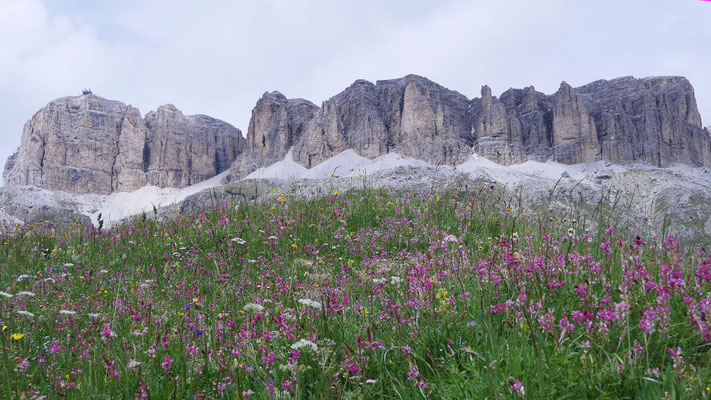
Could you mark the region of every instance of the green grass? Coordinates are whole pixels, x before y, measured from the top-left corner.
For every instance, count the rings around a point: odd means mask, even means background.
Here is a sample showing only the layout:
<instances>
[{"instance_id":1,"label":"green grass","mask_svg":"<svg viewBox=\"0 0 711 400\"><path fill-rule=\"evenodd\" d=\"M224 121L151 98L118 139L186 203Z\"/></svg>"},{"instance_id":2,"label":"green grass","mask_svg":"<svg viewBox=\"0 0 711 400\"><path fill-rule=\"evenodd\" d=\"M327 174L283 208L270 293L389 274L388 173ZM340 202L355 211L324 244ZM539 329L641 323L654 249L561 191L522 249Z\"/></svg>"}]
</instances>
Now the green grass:
<instances>
[{"instance_id":1,"label":"green grass","mask_svg":"<svg viewBox=\"0 0 711 400\"><path fill-rule=\"evenodd\" d=\"M519 380L527 398L611 399L706 398L711 380L711 354L702 332L710 299L709 282L702 278L707 253L645 236L646 245L634 244L635 227L620 227L608 234L604 223L587 234L588 222L575 209L528 211L519 209L505 193L485 187L466 193L449 192L425 196L392 195L387 189L356 190L315 200L285 197L282 201L253 205L228 204L161 223L145 218L103 231L77 227L74 232L57 233L46 225L2 236L0 290L14 297L0 297L0 398L141 398L142 387L150 399L186 398L407 399L516 398L511 386ZM659 311L647 334L639 326L646 307ZM676 364L667 349L681 348L683 360ZM664 265L671 265L674 281L661 273ZM600 249L604 235L610 242L610 253ZM296 359L292 345L307 342ZM565 316L571 326L563 333L560 322ZM608 220L599 210L598 221Z\"/></svg>"}]
</instances>

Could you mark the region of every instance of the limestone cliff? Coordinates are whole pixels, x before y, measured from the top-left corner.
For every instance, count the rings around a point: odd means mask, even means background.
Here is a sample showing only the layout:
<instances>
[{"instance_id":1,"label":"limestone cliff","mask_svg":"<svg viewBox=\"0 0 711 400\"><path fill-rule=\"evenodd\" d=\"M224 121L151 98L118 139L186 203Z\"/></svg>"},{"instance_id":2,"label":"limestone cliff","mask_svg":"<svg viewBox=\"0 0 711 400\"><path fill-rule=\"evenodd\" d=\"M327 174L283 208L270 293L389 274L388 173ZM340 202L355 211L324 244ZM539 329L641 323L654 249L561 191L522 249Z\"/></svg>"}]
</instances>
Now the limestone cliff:
<instances>
[{"instance_id":1,"label":"limestone cliff","mask_svg":"<svg viewBox=\"0 0 711 400\"><path fill-rule=\"evenodd\" d=\"M107 100L92 94L63 98L55 100L36 113L24 126L19 150L7 160L3 176L5 185L12 186L29 185L47 189L81 193L94 193L105 194L117 191L132 191L148 184L160 186L183 187L211 177L227 169L244 147L244 141L239 130L224 122L205 116L185 116L172 106L164 106L142 118L138 109L117 101Z\"/></svg>"},{"instance_id":2,"label":"limestone cliff","mask_svg":"<svg viewBox=\"0 0 711 400\"><path fill-rule=\"evenodd\" d=\"M360 79L319 106L302 99L289 99L278 92L265 92L254 107L245 140L239 130L220 120L203 115L187 116L169 104L142 117L136 108L90 94L55 100L36 113L24 127L20 148L5 164L4 181L9 186L27 185L79 193L106 193L135 190L147 184L165 187L185 187L230 170L225 182L241 179L257 169L283 159L292 148L292 159L308 169L349 148L364 157L374 158L392 151L438 165L456 165L474 153L501 164L551 160L567 164L604 160L622 164L643 164L665 167L677 162L693 166L711 166L711 138L708 129L702 127L692 85L683 77L622 78L597 81L576 89L564 82L551 96L537 91L532 86L522 89L509 89L497 98L488 86L481 87L481 97L471 99L420 76L409 75L402 78L372 82Z\"/></svg>"}]
</instances>

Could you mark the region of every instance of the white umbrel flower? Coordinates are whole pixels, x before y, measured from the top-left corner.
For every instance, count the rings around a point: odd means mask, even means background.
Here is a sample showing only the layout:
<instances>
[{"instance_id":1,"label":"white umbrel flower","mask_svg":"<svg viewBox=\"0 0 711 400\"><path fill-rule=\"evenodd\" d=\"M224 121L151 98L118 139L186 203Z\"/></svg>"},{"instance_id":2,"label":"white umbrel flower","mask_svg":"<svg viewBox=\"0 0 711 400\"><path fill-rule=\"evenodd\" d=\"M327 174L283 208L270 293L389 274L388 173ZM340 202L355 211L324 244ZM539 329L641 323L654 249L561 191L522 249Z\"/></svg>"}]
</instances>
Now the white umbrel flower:
<instances>
[{"instance_id":1,"label":"white umbrel flower","mask_svg":"<svg viewBox=\"0 0 711 400\"><path fill-rule=\"evenodd\" d=\"M397 276L392 276L391 278L391 282L389 282L393 285L397 285L401 283L403 279Z\"/></svg>"},{"instance_id":2,"label":"white umbrel flower","mask_svg":"<svg viewBox=\"0 0 711 400\"><path fill-rule=\"evenodd\" d=\"M54 283L56 282L55 279L51 278L47 278L43 281L48 282Z\"/></svg>"},{"instance_id":3,"label":"white umbrel flower","mask_svg":"<svg viewBox=\"0 0 711 400\"><path fill-rule=\"evenodd\" d=\"M91 318L97 318L101 315L97 313L90 313L87 315Z\"/></svg>"},{"instance_id":4,"label":"white umbrel flower","mask_svg":"<svg viewBox=\"0 0 711 400\"><path fill-rule=\"evenodd\" d=\"M74 264L72 263L66 263L63 265L65 268L69 268L74 266Z\"/></svg>"},{"instance_id":5,"label":"white umbrel flower","mask_svg":"<svg viewBox=\"0 0 711 400\"><path fill-rule=\"evenodd\" d=\"M141 365L141 362L131 359L127 365L128 370L129 369L133 369Z\"/></svg>"},{"instance_id":6,"label":"white umbrel flower","mask_svg":"<svg viewBox=\"0 0 711 400\"><path fill-rule=\"evenodd\" d=\"M21 311L17 311L17 314L30 317L34 317L34 314L30 312L23 310L19 310Z\"/></svg>"},{"instance_id":7,"label":"white umbrel flower","mask_svg":"<svg viewBox=\"0 0 711 400\"><path fill-rule=\"evenodd\" d=\"M17 297L22 297L24 296L33 297L36 295L32 292L26 291L21 291L16 294Z\"/></svg>"},{"instance_id":8,"label":"white umbrel flower","mask_svg":"<svg viewBox=\"0 0 711 400\"><path fill-rule=\"evenodd\" d=\"M3 297L8 298L12 298L15 297L11 294L6 292L0 291L0 296Z\"/></svg>"},{"instance_id":9,"label":"white umbrel flower","mask_svg":"<svg viewBox=\"0 0 711 400\"><path fill-rule=\"evenodd\" d=\"M20 282L26 279L30 279L33 277L30 275L22 274L24 275L19 275L16 280L18 282Z\"/></svg>"},{"instance_id":10,"label":"white umbrel flower","mask_svg":"<svg viewBox=\"0 0 711 400\"><path fill-rule=\"evenodd\" d=\"M262 312L264 309L264 307L258 304L253 303L249 303L243 306L243 308L244 311L249 311Z\"/></svg>"},{"instance_id":11,"label":"white umbrel flower","mask_svg":"<svg viewBox=\"0 0 711 400\"><path fill-rule=\"evenodd\" d=\"M374 284L379 284L387 282L385 278L374 278L373 281Z\"/></svg>"},{"instance_id":12,"label":"white umbrel flower","mask_svg":"<svg viewBox=\"0 0 711 400\"><path fill-rule=\"evenodd\" d=\"M321 308L321 304L320 302L308 299L299 299L298 302L303 305L317 309L319 309Z\"/></svg>"},{"instance_id":13,"label":"white umbrel flower","mask_svg":"<svg viewBox=\"0 0 711 400\"><path fill-rule=\"evenodd\" d=\"M316 343L313 342L305 339L300 339L300 340L290 346L292 350L299 350L305 347L307 347L313 351L316 352L318 351L318 347Z\"/></svg>"},{"instance_id":14,"label":"white umbrel flower","mask_svg":"<svg viewBox=\"0 0 711 400\"><path fill-rule=\"evenodd\" d=\"M244 239L237 237L234 238L229 241L235 242L235 243L243 245L247 243L246 242Z\"/></svg>"},{"instance_id":15,"label":"white umbrel flower","mask_svg":"<svg viewBox=\"0 0 711 400\"><path fill-rule=\"evenodd\" d=\"M67 315L75 315L76 313L75 311L67 310L62 310L58 313L60 314Z\"/></svg>"}]
</instances>

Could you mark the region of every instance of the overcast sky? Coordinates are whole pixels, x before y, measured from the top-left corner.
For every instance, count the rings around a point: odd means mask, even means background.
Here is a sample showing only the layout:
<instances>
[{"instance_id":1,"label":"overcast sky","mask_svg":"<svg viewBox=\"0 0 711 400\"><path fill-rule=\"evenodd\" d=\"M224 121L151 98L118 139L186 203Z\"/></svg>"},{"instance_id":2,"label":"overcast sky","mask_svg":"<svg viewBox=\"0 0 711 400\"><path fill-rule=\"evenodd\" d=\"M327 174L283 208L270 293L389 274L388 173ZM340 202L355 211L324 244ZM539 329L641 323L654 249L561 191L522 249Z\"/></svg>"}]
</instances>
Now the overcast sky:
<instances>
[{"instance_id":1,"label":"overcast sky","mask_svg":"<svg viewBox=\"0 0 711 400\"><path fill-rule=\"evenodd\" d=\"M341 91L358 78L374 80L396 78L412 73L422 75L471 98L479 95L482 84L489 84L495 94L533 84L538 90L553 94L563 79L575 87L596 80L623 76L684 75L694 84L704 124L711 125L711 1L687 0L612 0L582 1L560 0L515 1L497 0L403 1L265 0L241 1L175 0L155 1L141 0L103 1L95 0L0 0L0 160L4 161L19 145L23 125L34 113L54 98L80 94L83 88L91 88L95 94L134 105L144 113L170 102L187 114L206 114L229 122L246 132L252 107L264 91L278 90L288 97L303 97L317 104Z\"/></svg>"}]
</instances>

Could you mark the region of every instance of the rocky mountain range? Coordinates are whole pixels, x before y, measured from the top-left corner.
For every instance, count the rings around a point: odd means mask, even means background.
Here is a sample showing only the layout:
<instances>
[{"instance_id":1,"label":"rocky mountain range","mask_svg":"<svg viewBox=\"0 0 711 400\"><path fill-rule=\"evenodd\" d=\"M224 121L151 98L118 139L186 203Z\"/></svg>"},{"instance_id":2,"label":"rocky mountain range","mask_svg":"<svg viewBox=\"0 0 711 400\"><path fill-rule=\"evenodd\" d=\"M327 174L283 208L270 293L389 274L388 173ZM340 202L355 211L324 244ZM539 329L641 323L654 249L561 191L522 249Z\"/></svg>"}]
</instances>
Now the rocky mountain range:
<instances>
[{"instance_id":1,"label":"rocky mountain range","mask_svg":"<svg viewBox=\"0 0 711 400\"><path fill-rule=\"evenodd\" d=\"M556 93L547 96L531 87L507 90L497 99L488 86L482 87L480 98L470 99L420 76L409 75L399 79L371 82L359 80L339 94L324 102L320 108L301 99L287 99L279 93L265 93L254 109L247 136L250 147L237 157L228 180L238 180L258 167L283 158L291 146L294 161L309 168L347 149L352 149L362 156L371 158L392 152L437 164L456 165L475 153L500 164L509 165L531 160L572 164L602 160L623 164L641 164L664 167L677 163L699 166L711 166L711 138L708 130L702 127L693 88L684 77L621 78L608 81L602 80L577 88L563 82ZM299 104L301 112L294 112L294 104Z\"/></svg>"},{"instance_id":2,"label":"rocky mountain range","mask_svg":"<svg viewBox=\"0 0 711 400\"><path fill-rule=\"evenodd\" d=\"M6 187L27 185L77 193L107 193L136 190L146 185L182 188L199 182L230 169L223 182L237 181L257 169L283 159L291 148L293 160L308 169L349 148L369 159L393 152L439 165L457 165L473 153L505 166L531 160L572 164L605 160L620 164L641 164L663 167L678 163L694 166L711 166L711 136L701 123L692 85L683 77L624 78L600 80L575 89L563 81L558 91L548 96L531 87L506 90L498 99L487 85L481 88L481 97L471 99L420 76L410 75L402 78L375 82L358 80L342 92L322 103L321 108L304 99L289 99L278 92L266 92L254 107L245 139L231 124L202 115L186 116L170 104L142 116L137 108L91 94L57 99L38 111L25 125L19 150L7 160L3 176Z\"/></svg>"},{"instance_id":3,"label":"rocky mountain range","mask_svg":"<svg viewBox=\"0 0 711 400\"><path fill-rule=\"evenodd\" d=\"M10 223L54 222L58 226L118 221L140 212L169 216L177 212L193 212L217 201L259 201L289 191L314 198L334 190L344 191L367 183L423 195L438 190L466 190L496 181L527 209L558 207L585 218L596 219L593 211L606 202L626 205L610 211L609 217L656 233L669 232L687 240L708 240L711 230L711 138L708 127L703 129L692 85L683 77L623 78L597 81L575 89L565 82L550 96L531 88L509 89L496 98L486 85L474 100L416 75L372 83L361 79L319 106L303 99L289 99L277 91L264 93L253 109L246 136L230 124L204 115L187 116L170 104L142 116L137 108L90 94L56 99L37 112L25 125L19 150L7 160L3 176L5 184L0 190L0 220L6 221L3 229L12 229Z\"/></svg>"}]
</instances>

